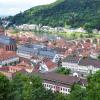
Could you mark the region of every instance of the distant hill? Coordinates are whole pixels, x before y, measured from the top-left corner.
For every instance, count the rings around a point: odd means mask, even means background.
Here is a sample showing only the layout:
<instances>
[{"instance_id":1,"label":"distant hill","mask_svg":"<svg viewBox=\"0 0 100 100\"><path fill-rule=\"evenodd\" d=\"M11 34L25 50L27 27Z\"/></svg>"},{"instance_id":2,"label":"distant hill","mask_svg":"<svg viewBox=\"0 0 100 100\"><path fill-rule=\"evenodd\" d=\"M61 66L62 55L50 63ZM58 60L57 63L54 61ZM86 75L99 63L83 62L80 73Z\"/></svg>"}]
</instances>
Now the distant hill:
<instances>
[{"instance_id":1,"label":"distant hill","mask_svg":"<svg viewBox=\"0 0 100 100\"><path fill-rule=\"evenodd\" d=\"M31 23L36 24L40 24L40 23L44 25L49 25L53 27L58 26L64 26L62 27L69 25L71 25L73 27L84 27L88 29L94 28L99 29L100 29L100 0L57 0L57 1L49 5L46 5L34 7L22 13L20 13L16 15L12 18L12 23L15 24L19 25L20 24L28 23L33 24Z\"/></svg>"}]
</instances>

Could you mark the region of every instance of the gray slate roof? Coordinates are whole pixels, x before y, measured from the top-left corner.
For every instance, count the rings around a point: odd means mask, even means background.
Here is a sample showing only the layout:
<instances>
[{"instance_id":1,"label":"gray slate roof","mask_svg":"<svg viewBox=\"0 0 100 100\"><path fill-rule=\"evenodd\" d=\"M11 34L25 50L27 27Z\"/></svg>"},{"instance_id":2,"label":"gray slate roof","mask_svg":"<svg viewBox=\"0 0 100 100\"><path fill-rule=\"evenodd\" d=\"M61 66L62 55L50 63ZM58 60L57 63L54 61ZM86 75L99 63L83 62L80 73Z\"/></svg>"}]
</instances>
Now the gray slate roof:
<instances>
[{"instance_id":1,"label":"gray slate roof","mask_svg":"<svg viewBox=\"0 0 100 100\"><path fill-rule=\"evenodd\" d=\"M72 56L74 55L70 55L64 59L63 62L74 63L78 63L80 58L81 57Z\"/></svg>"},{"instance_id":2,"label":"gray slate roof","mask_svg":"<svg viewBox=\"0 0 100 100\"><path fill-rule=\"evenodd\" d=\"M92 57L82 58L78 57L70 55L71 56L68 56L65 60L64 58L63 62L71 63L75 63L82 66L93 66L97 68L100 68L100 61L96 59L90 58Z\"/></svg>"},{"instance_id":3,"label":"gray slate roof","mask_svg":"<svg viewBox=\"0 0 100 100\"><path fill-rule=\"evenodd\" d=\"M100 61L99 60L88 57L89 58L84 58L79 61L79 65L88 66L93 66L97 68L100 68Z\"/></svg>"},{"instance_id":4,"label":"gray slate roof","mask_svg":"<svg viewBox=\"0 0 100 100\"><path fill-rule=\"evenodd\" d=\"M0 42L1 44L10 45L15 45L16 43L17 42L13 39L7 36L1 35L0 36Z\"/></svg>"},{"instance_id":5,"label":"gray slate roof","mask_svg":"<svg viewBox=\"0 0 100 100\"><path fill-rule=\"evenodd\" d=\"M54 54L58 54L57 53L55 50L48 48L47 47L43 45L31 44L27 44L19 46L18 47L18 52L27 54L31 54L35 55L33 54L46 57L51 58L52 58L56 55Z\"/></svg>"}]
</instances>

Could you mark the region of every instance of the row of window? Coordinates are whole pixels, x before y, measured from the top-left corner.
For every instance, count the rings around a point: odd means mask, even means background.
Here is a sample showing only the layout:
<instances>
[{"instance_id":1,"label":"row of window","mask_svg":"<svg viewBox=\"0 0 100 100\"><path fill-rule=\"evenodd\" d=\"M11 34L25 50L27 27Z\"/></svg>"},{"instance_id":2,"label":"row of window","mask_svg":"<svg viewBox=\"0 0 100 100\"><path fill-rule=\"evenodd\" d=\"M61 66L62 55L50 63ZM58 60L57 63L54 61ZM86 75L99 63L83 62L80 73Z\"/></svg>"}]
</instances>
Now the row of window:
<instances>
[{"instance_id":1,"label":"row of window","mask_svg":"<svg viewBox=\"0 0 100 100\"><path fill-rule=\"evenodd\" d=\"M46 83L43 84L45 88L48 88L57 90L66 92L70 92L70 88L63 87L50 84Z\"/></svg>"},{"instance_id":2,"label":"row of window","mask_svg":"<svg viewBox=\"0 0 100 100\"><path fill-rule=\"evenodd\" d=\"M18 61L14 61L16 62L11 62L3 64L1 62L2 67L3 66L15 65L20 62Z\"/></svg>"},{"instance_id":3,"label":"row of window","mask_svg":"<svg viewBox=\"0 0 100 100\"><path fill-rule=\"evenodd\" d=\"M83 68L75 67L70 66L72 67L69 66L67 67L74 71L79 71L84 72L82 71L86 72L90 70L91 69L86 68L88 69ZM92 70L93 70L93 69L92 68Z\"/></svg>"}]
</instances>

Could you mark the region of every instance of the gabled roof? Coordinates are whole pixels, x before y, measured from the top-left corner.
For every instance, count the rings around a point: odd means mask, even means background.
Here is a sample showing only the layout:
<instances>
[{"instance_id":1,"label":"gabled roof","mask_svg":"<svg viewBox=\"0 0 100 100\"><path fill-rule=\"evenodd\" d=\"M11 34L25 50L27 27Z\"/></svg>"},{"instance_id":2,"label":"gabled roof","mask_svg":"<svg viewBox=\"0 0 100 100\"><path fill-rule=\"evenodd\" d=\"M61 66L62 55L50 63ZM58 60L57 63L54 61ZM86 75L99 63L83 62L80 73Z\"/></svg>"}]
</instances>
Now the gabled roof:
<instances>
[{"instance_id":1,"label":"gabled roof","mask_svg":"<svg viewBox=\"0 0 100 100\"><path fill-rule=\"evenodd\" d=\"M84 58L79 61L79 65L88 66L93 66L97 68L100 68L100 61L99 60L88 57L89 58L85 57L87 58Z\"/></svg>"},{"instance_id":2,"label":"gabled roof","mask_svg":"<svg viewBox=\"0 0 100 100\"><path fill-rule=\"evenodd\" d=\"M78 63L80 59L80 58L81 57L77 56L70 55L64 59L63 62L74 63Z\"/></svg>"},{"instance_id":3,"label":"gabled roof","mask_svg":"<svg viewBox=\"0 0 100 100\"><path fill-rule=\"evenodd\" d=\"M4 35L0 35L0 42L1 44L10 45L15 45L16 44L15 40L9 37Z\"/></svg>"},{"instance_id":4,"label":"gabled roof","mask_svg":"<svg viewBox=\"0 0 100 100\"><path fill-rule=\"evenodd\" d=\"M1 73L10 79L11 79L18 73L28 74L25 70L25 69L18 70L17 72L9 72L9 67L4 67L6 68L0 68L0 73Z\"/></svg>"},{"instance_id":5,"label":"gabled roof","mask_svg":"<svg viewBox=\"0 0 100 100\"><path fill-rule=\"evenodd\" d=\"M51 72L47 72L49 73L41 73L39 74L43 80L49 81L59 84L59 83L67 85L70 85L68 86L75 84L73 83L78 83L82 85L82 84L86 84L86 80L85 82L84 79L80 79L79 77L69 76L59 74Z\"/></svg>"},{"instance_id":6,"label":"gabled roof","mask_svg":"<svg viewBox=\"0 0 100 100\"><path fill-rule=\"evenodd\" d=\"M43 61L44 64L47 64L45 65L49 68L47 69L52 69L57 67L57 64L56 64L49 59L48 58L44 58Z\"/></svg>"}]
</instances>

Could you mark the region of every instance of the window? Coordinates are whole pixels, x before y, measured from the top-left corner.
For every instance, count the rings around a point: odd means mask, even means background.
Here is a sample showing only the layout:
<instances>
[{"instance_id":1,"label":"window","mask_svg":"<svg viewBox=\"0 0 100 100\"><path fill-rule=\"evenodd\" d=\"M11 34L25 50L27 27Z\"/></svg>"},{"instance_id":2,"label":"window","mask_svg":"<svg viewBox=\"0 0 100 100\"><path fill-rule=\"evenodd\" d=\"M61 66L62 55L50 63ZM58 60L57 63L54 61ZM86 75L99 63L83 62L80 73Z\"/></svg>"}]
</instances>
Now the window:
<instances>
[{"instance_id":1,"label":"window","mask_svg":"<svg viewBox=\"0 0 100 100\"><path fill-rule=\"evenodd\" d=\"M55 86L54 87L55 89Z\"/></svg>"},{"instance_id":2,"label":"window","mask_svg":"<svg viewBox=\"0 0 100 100\"><path fill-rule=\"evenodd\" d=\"M70 92L70 89L68 89L68 92Z\"/></svg>"},{"instance_id":3,"label":"window","mask_svg":"<svg viewBox=\"0 0 100 100\"><path fill-rule=\"evenodd\" d=\"M51 88L53 88L53 85L51 85Z\"/></svg>"},{"instance_id":4,"label":"window","mask_svg":"<svg viewBox=\"0 0 100 100\"><path fill-rule=\"evenodd\" d=\"M49 89L51 86L52 85L49 85Z\"/></svg>"},{"instance_id":5,"label":"window","mask_svg":"<svg viewBox=\"0 0 100 100\"><path fill-rule=\"evenodd\" d=\"M46 84L42 84L45 86L46 88Z\"/></svg>"}]
</instances>

